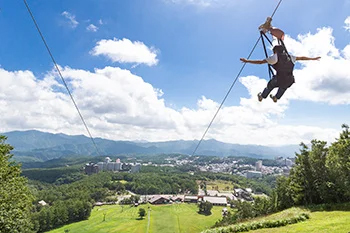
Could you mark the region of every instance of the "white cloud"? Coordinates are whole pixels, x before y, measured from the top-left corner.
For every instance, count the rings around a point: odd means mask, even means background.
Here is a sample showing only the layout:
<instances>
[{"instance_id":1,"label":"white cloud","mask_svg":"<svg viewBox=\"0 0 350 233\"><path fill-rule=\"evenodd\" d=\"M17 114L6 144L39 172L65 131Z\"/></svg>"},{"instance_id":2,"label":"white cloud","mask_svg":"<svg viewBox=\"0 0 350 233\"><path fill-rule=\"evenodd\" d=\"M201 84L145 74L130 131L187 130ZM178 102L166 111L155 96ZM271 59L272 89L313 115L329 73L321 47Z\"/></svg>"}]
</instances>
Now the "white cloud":
<instances>
[{"instance_id":1,"label":"white cloud","mask_svg":"<svg viewBox=\"0 0 350 233\"><path fill-rule=\"evenodd\" d=\"M103 19L99 19L98 23L101 25L103 25L105 23L101 20Z\"/></svg>"},{"instance_id":2,"label":"white cloud","mask_svg":"<svg viewBox=\"0 0 350 233\"><path fill-rule=\"evenodd\" d=\"M338 134L340 129L327 128L322 125L314 126L282 123L291 100L322 102L330 104L350 104L350 75L349 44L343 50L336 48L331 28L322 28L313 34L301 35L294 39L287 36L285 41L292 54L311 56L322 56L321 61L313 61L303 62L295 71L296 82L276 105L269 99L259 103L256 96L266 86L267 80L254 76L241 77L239 81L247 89L249 97L240 99L240 103L234 106L223 106L205 139L214 138L221 141L234 143L271 145L305 143L313 139L332 141ZM204 96L199 99L195 108L183 108L176 110L166 105L163 92L127 70L116 67L107 67L90 71L64 67L62 72L93 135L116 140L146 140L153 141L183 139L199 139L217 110L218 103ZM73 134L86 133L74 107L59 80L55 72L50 72L42 79L38 79L29 71L10 72L0 67L0 75L2 83L0 87L0 111L6 113L0 115L0 131L32 129ZM126 39L120 40L100 40L92 53L108 56L112 61L153 64L157 56L143 56L153 51L140 42L132 42Z\"/></svg>"},{"instance_id":3,"label":"white cloud","mask_svg":"<svg viewBox=\"0 0 350 233\"><path fill-rule=\"evenodd\" d=\"M157 56L157 51L153 48L147 47L144 43L137 41L133 42L125 38L120 40L115 38L112 40L102 40L98 41L96 45L90 53L96 56L101 55L105 56L114 62L124 63L128 63L145 64L149 66L157 65L158 61Z\"/></svg>"},{"instance_id":4,"label":"white cloud","mask_svg":"<svg viewBox=\"0 0 350 233\"><path fill-rule=\"evenodd\" d=\"M72 29L73 27L73 29L77 27L79 23L75 18L75 15L72 14L66 11L64 11L63 13L62 11L62 16L64 16L67 20L68 18L68 24Z\"/></svg>"},{"instance_id":5,"label":"white cloud","mask_svg":"<svg viewBox=\"0 0 350 233\"><path fill-rule=\"evenodd\" d=\"M345 59L350 60L350 44L348 45L344 48L342 52L343 52L343 55Z\"/></svg>"},{"instance_id":6,"label":"white cloud","mask_svg":"<svg viewBox=\"0 0 350 233\"><path fill-rule=\"evenodd\" d=\"M344 22L345 24L344 28L346 29L344 30L350 31L350 16L346 18Z\"/></svg>"},{"instance_id":7,"label":"white cloud","mask_svg":"<svg viewBox=\"0 0 350 233\"><path fill-rule=\"evenodd\" d=\"M333 37L331 28L319 28L315 34L309 33L305 35L299 35L297 39L293 39L286 35L286 45L289 51L297 56L308 56L313 57L320 56L322 57L320 61L308 61L302 62L300 68L295 69L294 74L296 82L286 94L286 99L294 99L311 101L316 102L322 102L332 104L350 104L350 70L347 68L350 67L349 50L349 45L342 50L340 50L334 45L335 38Z\"/></svg>"},{"instance_id":8,"label":"white cloud","mask_svg":"<svg viewBox=\"0 0 350 233\"><path fill-rule=\"evenodd\" d=\"M93 24L90 24L89 27L88 25L86 29L89 31L93 32L97 32L97 31L99 28Z\"/></svg>"},{"instance_id":9,"label":"white cloud","mask_svg":"<svg viewBox=\"0 0 350 233\"><path fill-rule=\"evenodd\" d=\"M94 136L120 140L147 140L151 141L185 139L198 139L202 134L216 111L219 104L203 96L197 103L197 107L193 109L184 108L176 110L166 106L162 91L145 82L142 78L133 74L129 71L115 67L106 67L102 69L97 69L92 72L64 67L62 72L89 127ZM41 80L37 79L32 72L24 71L10 72L0 68L3 85L0 86L0 111L7 113L0 115L1 131L35 129L53 132L61 132L71 134L86 133L71 101L57 77L55 72L50 72ZM283 118L283 114L288 106L288 101L282 101L276 105L271 101L257 102L255 94L257 87L251 85L255 83L266 85L266 81L250 75L240 80L253 96L249 98L242 98L239 106L224 106L208 133L206 138L214 138L221 141L248 144L288 144L297 143L315 138L327 140L336 136L337 130L318 127L283 125L279 125L277 120Z\"/></svg>"}]
</instances>

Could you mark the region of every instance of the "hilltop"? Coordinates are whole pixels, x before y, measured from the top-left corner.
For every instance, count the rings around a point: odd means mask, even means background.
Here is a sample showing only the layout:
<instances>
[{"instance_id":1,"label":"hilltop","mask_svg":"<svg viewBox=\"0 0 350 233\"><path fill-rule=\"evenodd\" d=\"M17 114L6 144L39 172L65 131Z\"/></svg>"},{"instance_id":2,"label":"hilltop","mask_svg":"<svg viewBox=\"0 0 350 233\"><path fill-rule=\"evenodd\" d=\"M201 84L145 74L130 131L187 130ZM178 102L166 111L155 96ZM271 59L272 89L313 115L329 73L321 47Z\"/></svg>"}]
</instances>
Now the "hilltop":
<instances>
[{"instance_id":1,"label":"hilltop","mask_svg":"<svg viewBox=\"0 0 350 233\"><path fill-rule=\"evenodd\" d=\"M60 133L55 134L33 130L28 131L16 131L1 133L8 137L8 143L15 148L13 153L18 161L44 161L65 156L89 155L94 156L98 155L91 141L91 139L83 135L77 135L73 136ZM175 141L155 142L114 141L95 137L95 141L100 151L101 155L141 154L151 154L172 153L191 154L198 142L197 140L190 141L180 140ZM243 156L257 158L262 158L271 159L277 156L289 157L294 156L299 147L298 145L291 145L275 147L271 147L251 144L247 145L233 144L221 142L216 140L211 139L203 141L198 149L196 154L203 155L230 156Z\"/></svg>"}]
</instances>

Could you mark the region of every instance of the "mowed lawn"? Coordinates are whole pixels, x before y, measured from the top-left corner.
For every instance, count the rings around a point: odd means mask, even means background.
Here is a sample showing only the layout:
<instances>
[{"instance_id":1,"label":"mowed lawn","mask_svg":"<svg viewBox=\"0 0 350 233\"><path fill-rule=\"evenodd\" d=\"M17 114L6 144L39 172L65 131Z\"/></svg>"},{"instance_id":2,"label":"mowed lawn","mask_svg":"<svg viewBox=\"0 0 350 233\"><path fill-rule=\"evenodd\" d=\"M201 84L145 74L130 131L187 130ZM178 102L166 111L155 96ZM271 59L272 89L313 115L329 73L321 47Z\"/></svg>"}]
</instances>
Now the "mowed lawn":
<instances>
[{"instance_id":1,"label":"mowed lawn","mask_svg":"<svg viewBox=\"0 0 350 233\"><path fill-rule=\"evenodd\" d=\"M212 215L208 216L201 215L197 213L198 207L194 204L173 204L175 205L159 206L151 206L151 213L150 232L155 233L159 232L170 233L191 233L200 232L214 225L216 221L220 219L221 215L222 207L213 207L212 211Z\"/></svg>"},{"instance_id":2,"label":"mowed lawn","mask_svg":"<svg viewBox=\"0 0 350 233\"><path fill-rule=\"evenodd\" d=\"M309 220L295 224L289 225L284 227L276 228L271 228L252 231L249 231L249 233L281 233L279 232L288 233L346 233L350 232L350 211L323 211L321 212L311 212Z\"/></svg>"},{"instance_id":3,"label":"mowed lawn","mask_svg":"<svg viewBox=\"0 0 350 233\"><path fill-rule=\"evenodd\" d=\"M192 233L200 232L212 226L215 222L221 218L221 213L222 207L213 207L211 216L207 216L201 215L197 213L198 209L197 205L193 204L174 204L170 205L142 205L139 207L133 207L116 205L97 207L94 208L90 217L88 220L70 224L49 232L52 233L64 233L66 229L71 233L81 232L92 233L107 233L111 232L132 233L155 233L159 232L164 233ZM150 206L150 222L149 229L147 229L148 221L147 215L143 220L138 220L138 209L143 208L148 212L148 206ZM103 221L104 215L105 213L105 221Z\"/></svg>"},{"instance_id":4,"label":"mowed lawn","mask_svg":"<svg viewBox=\"0 0 350 233\"><path fill-rule=\"evenodd\" d=\"M207 182L207 190L215 190L215 187L218 186L219 191L233 191L234 186L231 181L219 180L212 180ZM226 188L228 187L229 189Z\"/></svg>"},{"instance_id":5,"label":"mowed lawn","mask_svg":"<svg viewBox=\"0 0 350 233\"><path fill-rule=\"evenodd\" d=\"M54 230L50 231L56 233L64 233L65 230L69 230L69 233L84 232L96 233L115 232L123 232L127 233L131 232L136 233L144 233L147 225L147 218L142 220L137 220L138 216L138 208L128 206L124 206L123 208L119 205L113 205L107 206L95 207L92 211L90 218L88 220L82 221L75 223L70 224ZM105 221L103 221L104 217L105 213ZM148 207L143 207L146 209Z\"/></svg>"}]
</instances>

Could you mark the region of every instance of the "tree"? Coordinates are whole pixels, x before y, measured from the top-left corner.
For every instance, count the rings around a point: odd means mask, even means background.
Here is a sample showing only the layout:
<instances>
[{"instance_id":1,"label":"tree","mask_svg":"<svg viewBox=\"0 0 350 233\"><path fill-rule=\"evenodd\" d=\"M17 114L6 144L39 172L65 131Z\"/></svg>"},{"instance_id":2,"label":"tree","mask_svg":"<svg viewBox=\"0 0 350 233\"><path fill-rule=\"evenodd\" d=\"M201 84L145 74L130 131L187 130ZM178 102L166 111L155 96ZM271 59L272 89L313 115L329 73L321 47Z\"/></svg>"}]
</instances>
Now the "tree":
<instances>
[{"instance_id":1,"label":"tree","mask_svg":"<svg viewBox=\"0 0 350 233\"><path fill-rule=\"evenodd\" d=\"M289 206L289 197L292 197L294 204L301 205L341 202L346 202L350 201L350 137L349 125L342 125L343 130L340 134L340 137L328 148L326 147L327 143L323 141L316 140L312 140L310 149L302 143L300 152L296 158L296 164L291 171L289 178L282 183L282 179L277 185L277 189L275 193L277 198L277 206L283 209Z\"/></svg>"},{"instance_id":2,"label":"tree","mask_svg":"<svg viewBox=\"0 0 350 233\"><path fill-rule=\"evenodd\" d=\"M199 213L202 214L209 215L211 214L211 210L213 206L213 204L207 201L203 202L202 201L199 205Z\"/></svg>"},{"instance_id":3,"label":"tree","mask_svg":"<svg viewBox=\"0 0 350 233\"><path fill-rule=\"evenodd\" d=\"M276 181L277 184L272 196L271 201L272 206L270 207L274 210L282 210L290 207L294 204L293 200L291 196L291 190L290 192L291 183L289 179L283 176L280 176Z\"/></svg>"},{"instance_id":4,"label":"tree","mask_svg":"<svg viewBox=\"0 0 350 233\"><path fill-rule=\"evenodd\" d=\"M253 208L253 204L250 204L252 203L246 201L242 202L238 201L234 201L234 205L235 205L237 209L237 214L236 212L237 219L241 220L249 218L251 218L255 217L254 209Z\"/></svg>"},{"instance_id":5,"label":"tree","mask_svg":"<svg viewBox=\"0 0 350 233\"><path fill-rule=\"evenodd\" d=\"M326 164L330 174L331 180L327 185L332 187L331 191L334 191L334 201L341 202L345 202L350 200L350 140L350 136L349 125L342 125L343 130L341 133L339 138L333 143L329 149L329 155L327 159Z\"/></svg>"},{"instance_id":6,"label":"tree","mask_svg":"<svg viewBox=\"0 0 350 233\"><path fill-rule=\"evenodd\" d=\"M291 191L291 195L295 204L299 205L302 204L313 204L312 196L314 192L314 182L313 184L314 179L310 163L310 151L308 147L303 143L301 143L300 154L296 155L295 167L291 170L290 175L290 183L289 181Z\"/></svg>"},{"instance_id":7,"label":"tree","mask_svg":"<svg viewBox=\"0 0 350 233\"><path fill-rule=\"evenodd\" d=\"M326 166L326 161L328 154L328 148L326 148L327 142L316 140L312 140L312 145L309 158L312 172L314 178L313 182L314 190L314 195L312 196L313 202L317 204L322 203L330 202L330 196L331 190L329 186L328 187L329 181L329 172Z\"/></svg>"},{"instance_id":8,"label":"tree","mask_svg":"<svg viewBox=\"0 0 350 233\"><path fill-rule=\"evenodd\" d=\"M253 209L256 216L259 216L268 214L272 212L273 212L273 208L271 199L267 197L255 197L254 200L253 205Z\"/></svg>"},{"instance_id":9,"label":"tree","mask_svg":"<svg viewBox=\"0 0 350 233\"><path fill-rule=\"evenodd\" d=\"M145 209L141 208L140 207L138 214L139 212L139 216L142 220L143 218L146 214L146 213Z\"/></svg>"},{"instance_id":10,"label":"tree","mask_svg":"<svg viewBox=\"0 0 350 233\"><path fill-rule=\"evenodd\" d=\"M10 151L14 148L5 142L7 138L4 136L0 136L0 182L1 186L0 191L0 232L29 232L32 227L30 220L30 211L32 204L33 197L27 185L27 179L20 176L21 172L20 165L10 161L11 157Z\"/></svg>"}]
</instances>

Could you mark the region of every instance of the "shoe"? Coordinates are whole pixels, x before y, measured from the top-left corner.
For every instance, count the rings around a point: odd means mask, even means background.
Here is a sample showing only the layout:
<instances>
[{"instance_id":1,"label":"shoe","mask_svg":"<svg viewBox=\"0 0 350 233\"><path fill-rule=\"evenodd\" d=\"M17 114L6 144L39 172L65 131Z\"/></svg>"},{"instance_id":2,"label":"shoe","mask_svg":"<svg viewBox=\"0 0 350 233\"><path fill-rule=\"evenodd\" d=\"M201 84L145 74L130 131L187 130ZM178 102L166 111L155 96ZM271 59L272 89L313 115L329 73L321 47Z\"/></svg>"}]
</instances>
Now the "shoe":
<instances>
[{"instance_id":1,"label":"shoe","mask_svg":"<svg viewBox=\"0 0 350 233\"><path fill-rule=\"evenodd\" d=\"M278 97L271 95L273 94L270 94L270 98L276 103L278 99L276 98Z\"/></svg>"},{"instance_id":2,"label":"shoe","mask_svg":"<svg viewBox=\"0 0 350 233\"><path fill-rule=\"evenodd\" d=\"M264 99L263 98L261 94L261 93L262 92L258 93L258 96L257 94L259 102L260 102Z\"/></svg>"}]
</instances>

